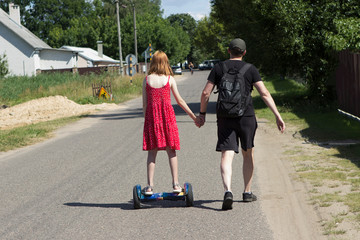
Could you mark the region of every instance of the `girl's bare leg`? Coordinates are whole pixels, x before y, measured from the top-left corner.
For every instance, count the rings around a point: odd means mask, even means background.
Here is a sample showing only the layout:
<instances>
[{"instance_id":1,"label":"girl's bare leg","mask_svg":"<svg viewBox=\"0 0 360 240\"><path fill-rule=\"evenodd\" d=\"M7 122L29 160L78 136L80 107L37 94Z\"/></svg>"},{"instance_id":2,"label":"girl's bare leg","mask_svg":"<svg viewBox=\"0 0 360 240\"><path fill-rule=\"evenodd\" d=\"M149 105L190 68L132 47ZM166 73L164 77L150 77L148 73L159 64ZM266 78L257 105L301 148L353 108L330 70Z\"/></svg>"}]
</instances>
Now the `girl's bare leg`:
<instances>
[{"instance_id":1,"label":"girl's bare leg","mask_svg":"<svg viewBox=\"0 0 360 240\"><path fill-rule=\"evenodd\" d=\"M168 148L166 150L168 155L170 168L171 169L172 179L172 184L174 185L179 183L178 178L178 161L176 153L176 151L172 149Z\"/></svg>"},{"instance_id":2,"label":"girl's bare leg","mask_svg":"<svg viewBox=\"0 0 360 240\"><path fill-rule=\"evenodd\" d=\"M154 180L153 182L154 176L155 166L155 162L158 150L156 149L157 150L152 150L148 151L147 166L147 177L148 185L150 186L154 186Z\"/></svg>"}]
</instances>

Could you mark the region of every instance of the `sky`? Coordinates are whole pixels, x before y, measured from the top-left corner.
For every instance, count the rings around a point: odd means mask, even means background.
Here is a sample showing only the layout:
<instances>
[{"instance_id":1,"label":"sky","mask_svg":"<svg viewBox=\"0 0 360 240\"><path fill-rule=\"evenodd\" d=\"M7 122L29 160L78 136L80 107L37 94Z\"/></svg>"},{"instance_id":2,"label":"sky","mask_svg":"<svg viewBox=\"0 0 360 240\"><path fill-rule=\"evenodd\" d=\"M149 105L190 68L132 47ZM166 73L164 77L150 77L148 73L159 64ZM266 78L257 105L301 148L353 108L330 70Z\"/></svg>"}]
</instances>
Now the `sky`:
<instances>
[{"instance_id":1,"label":"sky","mask_svg":"<svg viewBox=\"0 0 360 240\"><path fill-rule=\"evenodd\" d=\"M205 16L209 16L211 10L210 5L210 0L161 0L161 7L164 11L164 17L167 17L172 14L185 13L187 13L191 15L195 20L199 20Z\"/></svg>"}]
</instances>

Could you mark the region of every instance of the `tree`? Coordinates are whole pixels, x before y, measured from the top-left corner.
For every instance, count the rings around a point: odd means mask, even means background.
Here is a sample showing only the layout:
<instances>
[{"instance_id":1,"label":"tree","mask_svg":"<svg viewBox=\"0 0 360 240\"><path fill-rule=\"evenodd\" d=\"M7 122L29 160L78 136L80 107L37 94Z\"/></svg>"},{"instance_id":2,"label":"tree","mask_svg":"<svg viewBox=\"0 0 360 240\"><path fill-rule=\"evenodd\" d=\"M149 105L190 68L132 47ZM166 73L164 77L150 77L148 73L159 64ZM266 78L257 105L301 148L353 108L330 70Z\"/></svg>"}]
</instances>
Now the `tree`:
<instances>
[{"instance_id":1,"label":"tree","mask_svg":"<svg viewBox=\"0 0 360 240\"><path fill-rule=\"evenodd\" d=\"M328 92L328 80L333 73L336 66L335 50L350 49L359 49L359 37L360 3L356 1L318 0L230 0L212 0L214 18L222 23L227 31L234 36L240 36L246 40L248 47L248 57L256 64L260 66L263 72L278 72L284 74L298 74L304 78L310 91L310 95L326 99Z\"/></svg>"},{"instance_id":2,"label":"tree","mask_svg":"<svg viewBox=\"0 0 360 240\"><path fill-rule=\"evenodd\" d=\"M193 36L197 25L195 20L190 14L184 13L182 14L173 14L167 17L167 20L170 22L171 26L179 26L191 37Z\"/></svg>"},{"instance_id":3,"label":"tree","mask_svg":"<svg viewBox=\"0 0 360 240\"><path fill-rule=\"evenodd\" d=\"M194 45L194 37L195 31L197 27L197 24L194 18L189 14L173 14L166 18L174 28L178 27L182 28L182 30L186 32L190 39L190 49L189 53L187 57L188 62L195 62L196 55L194 55L195 48Z\"/></svg>"},{"instance_id":4,"label":"tree","mask_svg":"<svg viewBox=\"0 0 360 240\"><path fill-rule=\"evenodd\" d=\"M91 11L91 2L84 0L76 0L78 1L70 0L13 0L14 3L20 6L22 16L21 20L23 25L40 38L46 42L47 42L49 34L52 28L60 28L64 30L68 29L71 25L70 24L71 20L80 16L87 16ZM2 5L6 5L7 8L8 6L7 2Z\"/></svg>"},{"instance_id":5,"label":"tree","mask_svg":"<svg viewBox=\"0 0 360 240\"><path fill-rule=\"evenodd\" d=\"M198 56L209 59L224 59L228 57L227 51L227 47L230 40L229 36L225 30L224 26L220 22L215 20L212 16L206 17L200 20L198 24L197 28L194 34L194 43L197 48L202 54L200 54L197 51Z\"/></svg>"},{"instance_id":6,"label":"tree","mask_svg":"<svg viewBox=\"0 0 360 240\"><path fill-rule=\"evenodd\" d=\"M171 26L169 22L162 18L158 17L154 17L150 14L144 14L139 17L138 31L139 53L144 52L150 42L154 50L161 50L165 52L168 56L171 64L175 64L184 61L189 53L190 49L190 39L186 32L182 28L178 26Z\"/></svg>"}]
</instances>

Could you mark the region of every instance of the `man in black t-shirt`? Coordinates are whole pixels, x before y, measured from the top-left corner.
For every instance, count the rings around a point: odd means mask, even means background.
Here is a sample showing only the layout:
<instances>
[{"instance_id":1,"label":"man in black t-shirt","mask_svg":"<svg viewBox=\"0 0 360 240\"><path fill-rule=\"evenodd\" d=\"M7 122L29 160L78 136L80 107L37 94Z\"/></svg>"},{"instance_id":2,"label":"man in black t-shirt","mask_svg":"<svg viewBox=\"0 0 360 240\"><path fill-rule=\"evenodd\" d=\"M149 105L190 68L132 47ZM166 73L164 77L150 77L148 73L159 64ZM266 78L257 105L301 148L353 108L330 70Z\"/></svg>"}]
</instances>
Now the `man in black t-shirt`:
<instances>
[{"instance_id":1,"label":"man in black t-shirt","mask_svg":"<svg viewBox=\"0 0 360 240\"><path fill-rule=\"evenodd\" d=\"M255 201L256 197L251 190L251 186L254 168L254 160L253 151L255 134L257 126L253 104L251 99L250 103L248 104L243 116L235 118L231 118L217 117L217 127L218 141L215 150L221 152L221 172L225 193L222 208L224 210L232 209L233 196L231 190L232 163L235 153L239 153L239 140L240 140L243 158L243 172L244 184L243 201L248 202ZM278 129L282 132L285 130L285 124L280 115L273 99L262 81L259 73L256 67L251 65L249 69L245 72L244 77L246 84L245 92L251 94L254 85L265 103L271 110L275 116ZM200 114L196 123L200 127L205 124L205 119L206 111L209 99L214 87L218 85L223 75L223 71L220 64L216 64L210 73L208 79L201 96L201 101ZM230 59L224 62L228 69L234 68L238 70L247 63L243 62L243 57L246 53L246 44L242 39L236 38L230 42L228 52L230 55Z\"/></svg>"}]
</instances>

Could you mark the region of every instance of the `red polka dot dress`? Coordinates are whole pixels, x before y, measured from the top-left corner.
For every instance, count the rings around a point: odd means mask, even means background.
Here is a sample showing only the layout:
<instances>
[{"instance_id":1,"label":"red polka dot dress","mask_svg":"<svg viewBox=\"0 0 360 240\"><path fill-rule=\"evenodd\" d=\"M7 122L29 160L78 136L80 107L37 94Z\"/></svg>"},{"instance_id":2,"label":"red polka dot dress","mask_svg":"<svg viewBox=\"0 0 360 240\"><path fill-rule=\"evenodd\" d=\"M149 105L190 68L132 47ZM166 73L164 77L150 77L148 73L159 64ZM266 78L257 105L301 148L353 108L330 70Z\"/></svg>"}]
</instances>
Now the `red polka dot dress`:
<instances>
[{"instance_id":1,"label":"red polka dot dress","mask_svg":"<svg viewBox=\"0 0 360 240\"><path fill-rule=\"evenodd\" d=\"M146 77L146 83L147 105L145 116L144 128L143 135L143 150L154 150L152 149L164 150L168 147L175 150L180 150L180 146L179 135L174 110L171 104L169 76L166 85L162 87L158 88L151 87L148 83L148 77Z\"/></svg>"}]
</instances>

